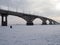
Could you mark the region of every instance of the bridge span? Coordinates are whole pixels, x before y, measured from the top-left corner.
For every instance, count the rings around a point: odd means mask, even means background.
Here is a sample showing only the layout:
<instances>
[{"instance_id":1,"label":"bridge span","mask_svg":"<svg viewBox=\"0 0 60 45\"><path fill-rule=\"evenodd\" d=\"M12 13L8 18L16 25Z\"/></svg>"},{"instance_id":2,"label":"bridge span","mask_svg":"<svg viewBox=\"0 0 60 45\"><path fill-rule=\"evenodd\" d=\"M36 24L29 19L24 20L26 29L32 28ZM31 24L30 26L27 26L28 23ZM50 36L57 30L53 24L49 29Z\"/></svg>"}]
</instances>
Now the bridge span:
<instances>
[{"instance_id":1,"label":"bridge span","mask_svg":"<svg viewBox=\"0 0 60 45\"><path fill-rule=\"evenodd\" d=\"M11 11L0 9L0 15L2 18L1 25L3 26L7 26L7 19L8 15L12 15L17 16L22 18L27 22L26 25L34 25L33 21L37 18L41 19L42 21L42 25L47 25L47 22L46 21L48 20L50 25L57 24L59 23L54 20L50 19L46 17L40 16L29 14L22 13L18 12ZM5 16L5 20L4 18Z\"/></svg>"}]
</instances>

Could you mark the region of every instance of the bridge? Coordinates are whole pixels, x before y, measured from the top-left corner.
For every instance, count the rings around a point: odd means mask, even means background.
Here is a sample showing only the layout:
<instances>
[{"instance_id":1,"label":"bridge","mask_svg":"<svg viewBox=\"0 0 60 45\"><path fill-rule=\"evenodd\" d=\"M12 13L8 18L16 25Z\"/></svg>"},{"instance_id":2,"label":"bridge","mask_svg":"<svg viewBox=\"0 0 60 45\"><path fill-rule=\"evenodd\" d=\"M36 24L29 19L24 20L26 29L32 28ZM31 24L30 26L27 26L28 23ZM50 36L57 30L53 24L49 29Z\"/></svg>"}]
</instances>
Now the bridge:
<instances>
[{"instance_id":1,"label":"bridge","mask_svg":"<svg viewBox=\"0 0 60 45\"><path fill-rule=\"evenodd\" d=\"M33 21L37 18L41 19L42 21L42 25L47 25L47 21L46 23L47 19L49 21L49 25L57 24L59 23L54 20L50 19L46 17L40 16L29 14L28 14L17 12L6 10L0 9L0 16L2 17L1 21L2 19L1 24L3 26L7 26L8 24L7 23L7 19L8 15L12 15L17 16L24 19L27 23L25 24L28 25L34 25ZM4 19L4 17L5 17L5 18Z\"/></svg>"}]
</instances>

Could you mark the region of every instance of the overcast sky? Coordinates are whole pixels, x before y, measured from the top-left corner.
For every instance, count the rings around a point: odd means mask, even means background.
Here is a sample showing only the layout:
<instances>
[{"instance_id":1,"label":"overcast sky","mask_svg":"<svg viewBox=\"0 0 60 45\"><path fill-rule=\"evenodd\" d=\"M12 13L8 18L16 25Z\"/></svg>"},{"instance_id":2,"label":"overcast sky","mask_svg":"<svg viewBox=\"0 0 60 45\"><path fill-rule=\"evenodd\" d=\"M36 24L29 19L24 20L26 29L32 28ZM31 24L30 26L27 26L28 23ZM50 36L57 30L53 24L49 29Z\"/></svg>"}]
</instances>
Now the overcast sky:
<instances>
[{"instance_id":1,"label":"overcast sky","mask_svg":"<svg viewBox=\"0 0 60 45\"><path fill-rule=\"evenodd\" d=\"M60 8L58 10L58 7L59 6L60 6L60 5L57 4L59 4L60 2L59 0L0 0L0 3L1 7L0 5L1 8L4 7L4 9L7 8L8 5L10 10L15 10L16 9L18 11L22 11L26 13L31 13L40 15L45 16L53 16L51 15L56 16L60 16ZM55 6L57 5L58 5L58 6Z\"/></svg>"},{"instance_id":2,"label":"overcast sky","mask_svg":"<svg viewBox=\"0 0 60 45\"><path fill-rule=\"evenodd\" d=\"M15 10L16 11L17 10L18 12L24 12L24 13L32 13L32 14L36 14L41 16L45 16L46 17L47 16L47 17L49 16L52 17L52 16L55 16L56 19L59 19L60 17L59 16L60 16L60 0L0 0L0 8L3 8L3 9L8 9L7 7L9 7L9 10ZM57 18L56 17L57 17ZM58 17L59 17L59 18Z\"/></svg>"}]
</instances>

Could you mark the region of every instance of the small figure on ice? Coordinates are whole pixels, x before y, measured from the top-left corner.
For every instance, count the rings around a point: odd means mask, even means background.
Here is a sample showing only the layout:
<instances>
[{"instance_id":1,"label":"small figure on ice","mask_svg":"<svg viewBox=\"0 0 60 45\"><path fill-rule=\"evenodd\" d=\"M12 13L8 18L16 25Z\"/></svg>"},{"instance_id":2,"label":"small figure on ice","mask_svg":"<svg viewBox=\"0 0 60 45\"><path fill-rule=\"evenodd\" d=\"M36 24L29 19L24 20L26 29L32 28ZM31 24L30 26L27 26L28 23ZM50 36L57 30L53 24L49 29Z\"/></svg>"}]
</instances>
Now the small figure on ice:
<instances>
[{"instance_id":1,"label":"small figure on ice","mask_svg":"<svg viewBox=\"0 0 60 45\"><path fill-rule=\"evenodd\" d=\"M12 28L12 26L9 27Z\"/></svg>"}]
</instances>

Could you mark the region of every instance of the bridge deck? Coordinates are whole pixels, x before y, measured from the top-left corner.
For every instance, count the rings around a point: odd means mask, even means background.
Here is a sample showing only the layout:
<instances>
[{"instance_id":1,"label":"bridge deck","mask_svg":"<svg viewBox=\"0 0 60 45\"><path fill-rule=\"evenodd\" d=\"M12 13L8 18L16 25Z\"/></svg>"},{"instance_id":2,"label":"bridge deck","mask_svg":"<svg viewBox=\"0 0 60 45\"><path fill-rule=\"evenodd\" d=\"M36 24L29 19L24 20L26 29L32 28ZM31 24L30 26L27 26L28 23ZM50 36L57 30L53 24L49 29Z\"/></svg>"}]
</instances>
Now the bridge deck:
<instances>
[{"instance_id":1,"label":"bridge deck","mask_svg":"<svg viewBox=\"0 0 60 45\"><path fill-rule=\"evenodd\" d=\"M24 19L27 21L27 24L30 24L30 25L33 24L33 21L35 18L40 18L43 22L41 23L46 24L46 20L49 20L50 21L50 25L53 22L53 23L59 23L54 20L42 16L32 15L32 14L25 14L25 13L21 13L21 12L14 12L15 11L3 10L3 9L0 9L0 13L1 15L0 16L2 16L2 21L3 21L3 24L6 24L7 23L7 15L14 15L14 16L22 17ZM3 17L5 16L6 17L6 22L3 21ZM3 15L5 15L3 16Z\"/></svg>"}]
</instances>

